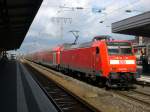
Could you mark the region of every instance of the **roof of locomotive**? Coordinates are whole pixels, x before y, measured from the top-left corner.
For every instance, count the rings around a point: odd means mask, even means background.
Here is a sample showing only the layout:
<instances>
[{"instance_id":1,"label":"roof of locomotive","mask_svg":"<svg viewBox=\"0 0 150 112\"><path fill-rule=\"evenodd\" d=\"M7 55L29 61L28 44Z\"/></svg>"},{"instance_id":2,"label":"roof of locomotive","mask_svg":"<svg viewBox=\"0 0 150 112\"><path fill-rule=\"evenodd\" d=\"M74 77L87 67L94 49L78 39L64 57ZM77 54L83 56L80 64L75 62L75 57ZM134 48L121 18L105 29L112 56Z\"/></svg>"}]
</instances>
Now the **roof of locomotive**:
<instances>
[{"instance_id":1,"label":"roof of locomotive","mask_svg":"<svg viewBox=\"0 0 150 112\"><path fill-rule=\"evenodd\" d=\"M99 44L103 41L104 42L125 42L132 43L130 41L126 40L109 40L101 39L103 40L93 41L87 42L79 44L73 45L68 46L70 47L63 47L64 50L71 49L80 48L84 48L93 46L93 47L98 45Z\"/></svg>"},{"instance_id":2,"label":"roof of locomotive","mask_svg":"<svg viewBox=\"0 0 150 112\"><path fill-rule=\"evenodd\" d=\"M100 36L95 36L92 40L92 41L97 40L104 40L102 39L107 40L113 39L112 38L112 37L108 35L98 35Z\"/></svg>"},{"instance_id":3,"label":"roof of locomotive","mask_svg":"<svg viewBox=\"0 0 150 112\"><path fill-rule=\"evenodd\" d=\"M63 50L71 49L80 48L90 47L92 45L92 41L88 42L87 42L79 44L71 44L67 46L63 46Z\"/></svg>"},{"instance_id":4,"label":"roof of locomotive","mask_svg":"<svg viewBox=\"0 0 150 112\"><path fill-rule=\"evenodd\" d=\"M126 40L107 40L107 42L127 42L132 43L130 41Z\"/></svg>"}]
</instances>

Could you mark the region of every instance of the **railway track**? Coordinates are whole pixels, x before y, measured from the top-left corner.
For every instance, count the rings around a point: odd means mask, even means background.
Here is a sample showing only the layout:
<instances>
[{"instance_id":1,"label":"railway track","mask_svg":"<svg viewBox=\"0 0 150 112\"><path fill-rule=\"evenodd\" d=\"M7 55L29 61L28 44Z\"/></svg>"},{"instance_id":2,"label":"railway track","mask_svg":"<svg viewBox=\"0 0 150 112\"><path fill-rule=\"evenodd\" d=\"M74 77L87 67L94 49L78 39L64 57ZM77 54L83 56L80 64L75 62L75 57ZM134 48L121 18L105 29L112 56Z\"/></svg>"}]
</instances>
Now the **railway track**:
<instances>
[{"instance_id":1,"label":"railway track","mask_svg":"<svg viewBox=\"0 0 150 112\"><path fill-rule=\"evenodd\" d=\"M148 97L150 97L150 94L145 92L142 92L138 90L131 90L137 93L142 94Z\"/></svg>"},{"instance_id":2,"label":"railway track","mask_svg":"<svg viewBox=\"0 0 150 112\"><path fill-rule=\"evenodd\" d=\"M146 92L143 92L139 90L133 89L133 90L131 90L132 91L132 93L141 94L141 95L144 95L144 97L149 97L150 98L150 94ZM94 84L90 82L87 82L87 80L84 79L82 79L78 77L73 77L73 75L70 74L69 76L70 76L77 79L92 84L93 86L101 87L99 85L95 85L95 83ZM147 84L147 83L144 83L144 86L146 86L146 87L150 87L150 84L149 83ZM49 67L42 64L41 65L51 69L55 71L55 70ZM144 103L145 102L146 105L149 105L150 103L146 104L146 102L145 101L142 101ZM50 72L54 73L51 70ZM138 84L138 85L141 85L141 84ZM65 74L63 73L65 75ZM143 85L142 86L143 86ZM104 88L103 88L104 89ZM118 93L117 93L118 94ZM136 99L135 99L136 100ZM138 100L138 99L137 100ZM149 99L150 100L150 99ZM150 101L149 102L150 102Z\"/></svg>"},{"instance_id":3,"label":"railway track","mask_svg":"<svg viewBox=\"0 0 150 112\"><path fill-rule=\"evenodd\" d=\"M43 90L48 97L54 105L58 111L59 112L94 112L91 108L87 106L75 98L76 97L72 95L66 91L58 85L56 84L52 81L48 79L40 73L33 68L28 65L25 64L25 65L28 69L31 72L32 76Z\"/></svg>"},{"instance_id":4,"label":"railway track","mask_svg":"<svg viewBox=\"0 0 150 112\"><path fill-rule=\"evenodd\" d=\"M141 104L149 107L150 105L150 94L141 92L136 90L132 90L127 92L125 91L113 91L113 93L118 94L120 96L127 98L132 101L134 101Z\"/></svg>"},{"instance_id":5,"label":"railway track","mask_svg":"<svg viewBox=\"0 0 150 112\"><path fill-rule=\"evenodd\" d=\"M137 81L136 84L144 87L150 87L150 83L142 81Z\"/></svg>"},{"instance_id":6,"label":"railway track","mask_svg":"<svg viewBox=\"0 0 150 112\"><path fill-rule=\"evenodd\" d=\"M136 106L138 105L138 106L141 110L144 109L148 109L149 111L150 103L150 94L147 94L149 93L145 91L145 92L140 89L131 90L133 89L129 90L131 91L122 91L114 90L116 91L112 90L107 91L110 93L111 93L111 92L115 94L118 94L116 95L120 97L117 98L125 99L124 98L126 99L122 101L125 101L126 103L126 101ZM41 68L44 69L44 70L49 72L53 74L54 74L58 75L58 76L61 77L61 74L60 76L58 74L60 73L57 74L57 71L56 73L54 69L54 71L50 69L51 70L47 69L46 69L47 67L45 66L46 68L43 67ZM48 88L45 84L44 90L47 91L48 95L50 93L48 93L49 91L49 86ZM51 94L56 95L54 94L58 92L52 91L52 92L50 91ZM64 98L60 99L59 99L58 95L57 97L58 99L55 100L64 100L62 99ZM101 88L102 90L104 89L105 92L105 88ZM89 106L93 111L93 108L90 107L90 104ZM94 111L98 112L98 111L94 109L95 110ZM65 96L63 93L62 96ZM57 91L57 87L55 90ZM61 102L62 104L65 102ZM100 109L98 110L102 110L104 109ZM75 110L75 112L77 111L79 110ZM87 112L89 111L84 110ZM83 102L82 99L81 102ZM73 110L68 110L71 111ZM83 112L85 111L80 111ZM95 86L97 86L96 84ZM76 108L78 108L77 106ZM45 83L45 80L44 81ZM59 105L58 106L59 108Z\"/></svg>"}]
</instances>

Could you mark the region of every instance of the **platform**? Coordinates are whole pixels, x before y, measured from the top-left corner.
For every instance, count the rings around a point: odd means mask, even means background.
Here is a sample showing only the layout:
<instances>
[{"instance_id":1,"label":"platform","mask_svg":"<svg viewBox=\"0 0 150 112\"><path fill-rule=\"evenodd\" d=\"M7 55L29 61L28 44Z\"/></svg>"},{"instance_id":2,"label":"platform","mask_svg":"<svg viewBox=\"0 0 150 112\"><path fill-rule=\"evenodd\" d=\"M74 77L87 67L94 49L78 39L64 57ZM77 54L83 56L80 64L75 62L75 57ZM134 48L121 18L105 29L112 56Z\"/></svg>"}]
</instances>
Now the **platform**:
<instances>
[{"instance_id":1,"label":"platform","mask_svg":"<svg viewBox=\"0 0 150 112\"><path fill-rule=\"evenodd\" d=\"M141 75L141 77L136 79L138 80L137 81L148 83L150 83L150 74L148 75Z\"/></svg>"},{"instance_id":2,"label":"platform","mask_svg":"<svg viewBox=\"0 0 150 112\"><path fill-rule=\"evenodd\" d=\"M143 13L129 18L113 23L112 24L112 31L113 33L117 33L131 35L141 36L148 37L150 36L150 11Z\"/></svg>"},{"instance_id":3,"label":"platform","mask_svg":"<svg viewBox=\"0 0 150 112\"><path fill-rule=\"evenodd\" d=\"M0 111L3 112L57 112L57 111L53 105L41 89L38 85L33 79L29 72L27 70L22 64L17 61L0 61L0 77L1 75L0 82L0 86L1 90L0 95Z\"/></svg>"}]
</instances>

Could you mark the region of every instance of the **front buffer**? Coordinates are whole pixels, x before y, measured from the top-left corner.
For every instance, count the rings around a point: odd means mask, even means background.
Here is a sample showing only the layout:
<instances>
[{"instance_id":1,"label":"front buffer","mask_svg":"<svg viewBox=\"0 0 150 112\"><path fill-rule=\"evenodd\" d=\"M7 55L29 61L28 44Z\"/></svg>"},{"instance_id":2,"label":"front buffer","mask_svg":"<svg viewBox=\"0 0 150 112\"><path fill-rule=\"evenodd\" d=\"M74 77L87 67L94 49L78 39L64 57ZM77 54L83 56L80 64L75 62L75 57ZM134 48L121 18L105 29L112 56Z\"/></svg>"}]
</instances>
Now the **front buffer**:
<instances>
[{"instance_id":1,"label":"front buffer","mask_svg":"<svg viewBox=\"0 0 150 112\"><path fill-rule=\"evenodd\" d=\"M131 87L135 81L136 79L136 66L135 61L134 59L130 60L125 60L121 59L123 60L110 60L110 69L109 74L107 78L106 85L109 87Z\"/></svg>"}]
</instances>

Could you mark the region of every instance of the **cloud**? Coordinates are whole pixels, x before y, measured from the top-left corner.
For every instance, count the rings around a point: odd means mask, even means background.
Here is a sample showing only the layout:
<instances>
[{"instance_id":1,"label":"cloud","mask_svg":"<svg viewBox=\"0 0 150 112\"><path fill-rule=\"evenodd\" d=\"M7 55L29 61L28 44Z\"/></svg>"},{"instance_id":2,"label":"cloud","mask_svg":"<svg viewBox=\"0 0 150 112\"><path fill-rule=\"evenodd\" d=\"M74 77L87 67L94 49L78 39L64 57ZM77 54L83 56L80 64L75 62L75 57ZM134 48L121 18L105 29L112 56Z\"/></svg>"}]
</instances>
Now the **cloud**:
<instances>
[{"instance_id":1,"label":"cloud","mask_svg":"<svg viewBox=\"0 0 150 112\"><path fill-rule=\"evenodd\" d=\"M76 30L80 31L79 34L79 43L87 41L90 41L94 36L99 35L111 35L115 38L118 39L122 38L123 39L131 39L135 36L131 36L115 34L111 33L111 23L130 17L141 13L150 10L149 6L150 2L149 0L96 0L45 0L42 4L42 5L27 35L22 45L20 50L26 52L38 50L41 48L44 49L52 47L65 42L73 42L74 40L74 36L68 31L72 30ZM60 20L56 19L56 17L57 17L71 18L71 22L69 19L64 20ZM91 11L95 8L98 9L102 9L101 13ZM131 13L125 13L126 9L135 10ZM61 37L61 30L63 24L63 37ZM75 9L75 7L81 7L84 9L80 10ZM63 7L69 7L67 8L61 8ZM51 20L55 17L55 20ZM100 21L104 21L101 24ZM34 46L36 41L36 47Z\"/></svg>"}]
</instances>

